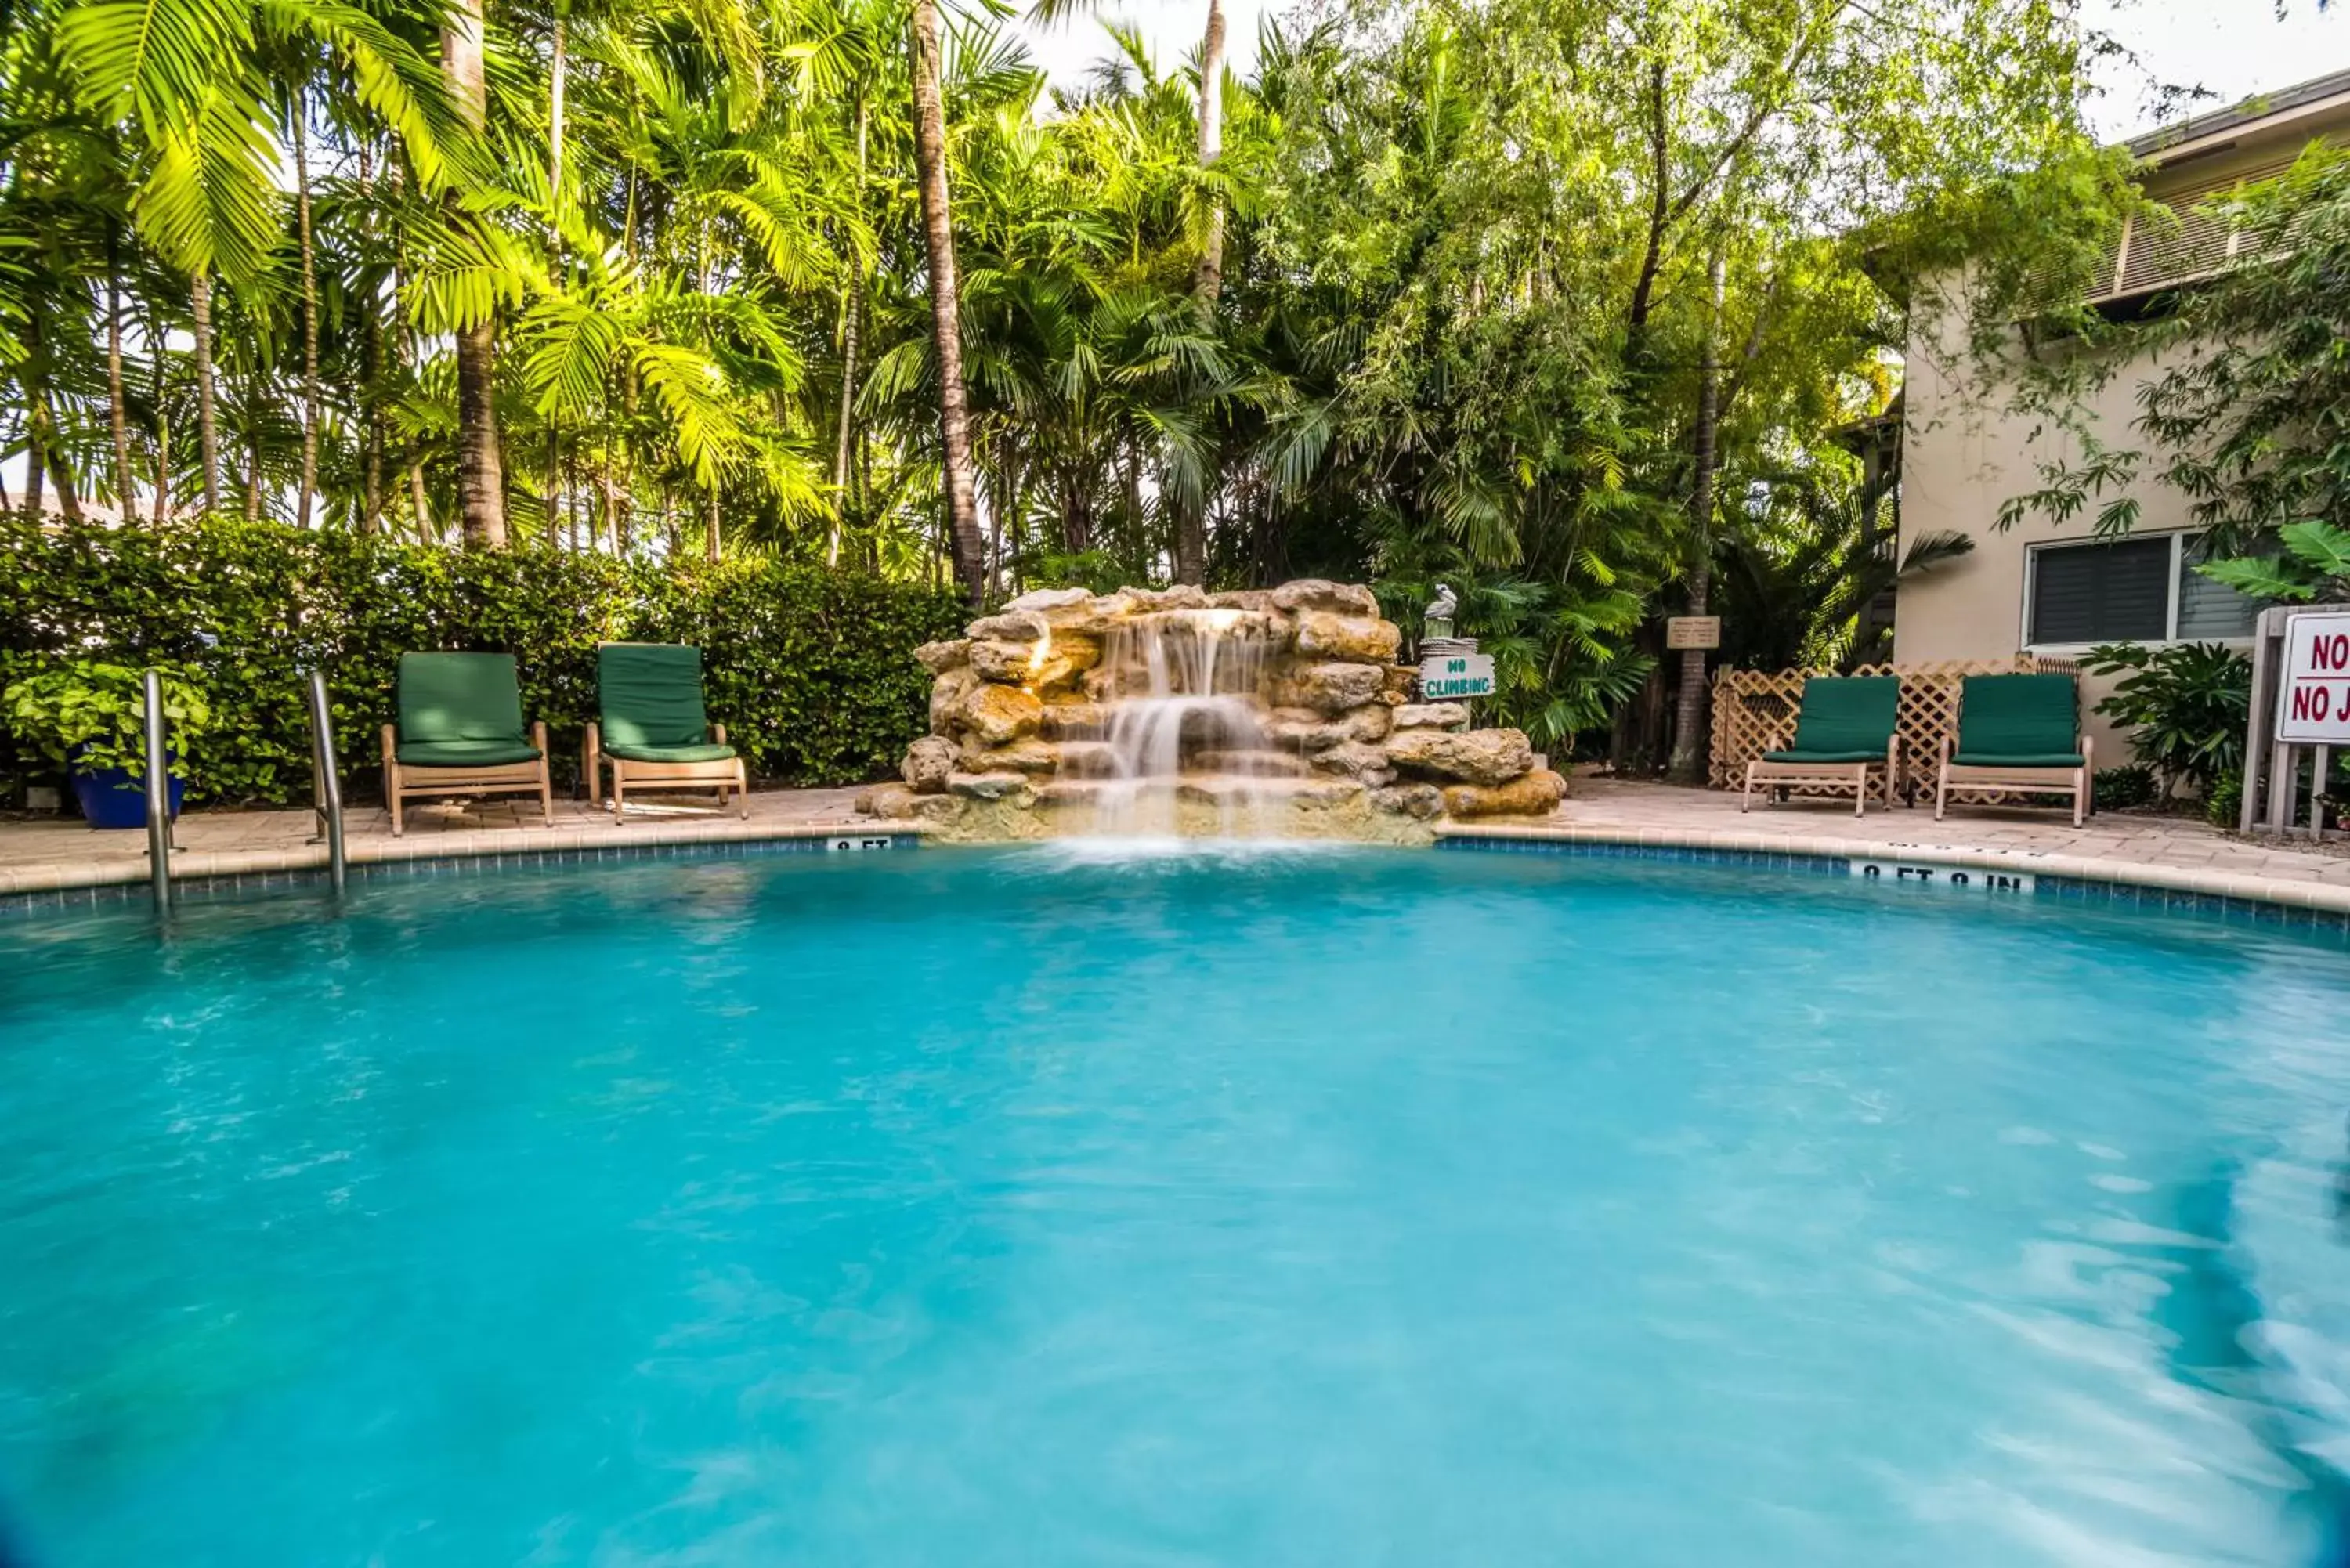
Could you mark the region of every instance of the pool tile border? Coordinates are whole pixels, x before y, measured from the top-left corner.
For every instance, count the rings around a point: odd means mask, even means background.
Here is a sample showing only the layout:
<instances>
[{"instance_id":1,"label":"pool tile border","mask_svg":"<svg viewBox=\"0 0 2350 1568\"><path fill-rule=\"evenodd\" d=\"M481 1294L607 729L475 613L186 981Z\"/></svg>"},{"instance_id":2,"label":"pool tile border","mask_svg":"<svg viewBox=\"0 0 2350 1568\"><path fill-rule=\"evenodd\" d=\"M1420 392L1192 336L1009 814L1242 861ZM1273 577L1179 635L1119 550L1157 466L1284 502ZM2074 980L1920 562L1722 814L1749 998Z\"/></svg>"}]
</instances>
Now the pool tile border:
<instances>
[{"instance_id":1,"label":"pool tile border","mask_svg":"<svg viewBox=\"0 0 2350 1568\"><path fill-rule=\"evenodd\" d=\"M2030 874L2041 897L2207 914L2241 923L2350 935L2350 888L2091 857L1839 838L1572 825L1446 825L1436 829L1438 848L1567 855L1727 866L1814 877L1848 877L1854 860L1880 860ZM494 829L368 844L356 847L348 868L353 880L479 876L510 868L652 860L741 859L781 854L826 852L835 837L887 838L899 849L921 844L925 825L893 823L884 826L810 824L652 826L616 844L608 831ZM174 891L187 903L222 901L262 891L324 888L326 875L323 846L297 852L218 852L184 857ZM66 909L86 909L148 898L143 864L65 867L36 881L0 875L0 918Z\"/></svg>"},{"instance_id":2,"label":"pool tile border","mask_svg":"<svg viewBox=\"0 0 2350 1568\"><path fill-rule=\"evenodd\" d=\"M1589 826L1460 826L1438 828L1438 848L1720 865L1818 877L1849 877L1855 861L1891 862L2030 875L2038 897L2210 916L2235 923L2350 936L2350 888L2275 878L2221 874L2142 863L2068 856L1836 839Z\"/></svg>"},{"instance_id":3,"label":"pool tile border","mask_svg":"<svg viewBox=\"0 0 2350 1568\"><path fill-rule=\"evenodd\" d=\"M883 829L793 826L753 836L671 836L621 844L556 845L521 848L474 849L444 846L352 857L347 868L351 882L478 877L507 869L649 861L743 860L785 855L830 853L834 838L887 838L891 851L921 846L922 833L896 825ZM301 859L305 864L233 869L210 865L173 878L174 898L189 904L230 901L261 891L324 890L328 883L323 851L316 856L208 857L207 861ZM49 888L0 891L0 917L147 903L151 893L143 875L137 880L110 879Z\"/></svg>"}]
</instances>

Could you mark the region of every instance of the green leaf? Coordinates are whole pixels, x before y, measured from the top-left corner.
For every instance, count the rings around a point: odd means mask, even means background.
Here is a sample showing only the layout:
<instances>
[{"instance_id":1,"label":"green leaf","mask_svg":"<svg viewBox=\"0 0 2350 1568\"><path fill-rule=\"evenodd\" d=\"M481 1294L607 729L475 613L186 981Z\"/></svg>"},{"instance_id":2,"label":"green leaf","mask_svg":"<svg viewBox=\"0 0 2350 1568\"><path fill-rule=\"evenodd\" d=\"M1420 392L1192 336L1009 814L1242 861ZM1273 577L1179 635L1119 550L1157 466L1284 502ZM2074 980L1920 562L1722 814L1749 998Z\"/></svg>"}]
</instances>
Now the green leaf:
<instances>
[{"instance_id":1,"label":"green leaf","mask_svg":"<svg viewBox=\"0 0 2350 1568\"><path fill-rule=\"evenodd\" d=\"M2297 563L2272 556L2250 556L2211 562L2195 567L2199 574L2256 599L2306 602L2315 597L2316 585Z\"/></svg>"},{"instance_id":2,"label":"green leaf","mask_svg":"<svg viewBox=\"0 0 2350 1568\"><path fill-rule=\"evenodd\" d=\"M2312 520L2287 524L2279 530L2279 537L2291 554L2328 579L2350 578L2350 532L2321 520Z\"/></svg>"}]
</instances>

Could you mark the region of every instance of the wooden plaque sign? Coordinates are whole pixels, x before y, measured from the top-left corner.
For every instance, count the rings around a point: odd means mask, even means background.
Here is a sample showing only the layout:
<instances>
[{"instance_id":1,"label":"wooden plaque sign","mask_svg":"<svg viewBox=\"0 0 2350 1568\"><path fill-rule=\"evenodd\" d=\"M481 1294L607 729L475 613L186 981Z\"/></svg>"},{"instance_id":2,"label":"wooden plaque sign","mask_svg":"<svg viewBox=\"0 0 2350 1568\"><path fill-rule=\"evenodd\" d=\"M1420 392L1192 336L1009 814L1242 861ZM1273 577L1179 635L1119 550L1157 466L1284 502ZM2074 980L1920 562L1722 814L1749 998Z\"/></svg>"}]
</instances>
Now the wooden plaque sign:
<instances>
[{"instance_id":1,"label":"wooden plaque sign","mask_svg":"<svg viewBox=\"0 0 2350 1568\"><path fill-rule=\"evenodd\" d=\"M1669 617L1666 623L1666 647L1673 650L1711 650L1719 649L1721 642L1721 620L1719 617Z\"/></svg>"}]
</instances>

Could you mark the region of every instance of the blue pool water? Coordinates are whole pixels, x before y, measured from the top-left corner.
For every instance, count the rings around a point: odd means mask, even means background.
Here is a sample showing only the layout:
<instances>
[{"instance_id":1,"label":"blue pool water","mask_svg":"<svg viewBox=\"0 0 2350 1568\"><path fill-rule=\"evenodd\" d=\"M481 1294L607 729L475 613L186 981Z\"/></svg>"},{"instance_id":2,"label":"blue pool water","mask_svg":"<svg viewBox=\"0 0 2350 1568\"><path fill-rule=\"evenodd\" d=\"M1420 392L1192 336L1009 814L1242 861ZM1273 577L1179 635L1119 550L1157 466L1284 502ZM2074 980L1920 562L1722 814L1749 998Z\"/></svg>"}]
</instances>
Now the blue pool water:
<instances>
[{"instance_id":1,"label":"blue pool water","mask_svg":"<svg viewBox=\"0 0 2350 1568\"><path fill-rule=\"evenodd\" d=\"M2350 1281L2334 1198L2350 1087L2350 960L2336 944L2179 918L1773 875L1540 857L1342 850L1135 858L1048 848L644 865L365 885L338 921L307 894L189 909L161 942L138 911L0 921L0 1511L28 1568L360 1568L491 1564L1003 1568L1543 1565L2334 1567Z\"/></svg>"}]
</instances>

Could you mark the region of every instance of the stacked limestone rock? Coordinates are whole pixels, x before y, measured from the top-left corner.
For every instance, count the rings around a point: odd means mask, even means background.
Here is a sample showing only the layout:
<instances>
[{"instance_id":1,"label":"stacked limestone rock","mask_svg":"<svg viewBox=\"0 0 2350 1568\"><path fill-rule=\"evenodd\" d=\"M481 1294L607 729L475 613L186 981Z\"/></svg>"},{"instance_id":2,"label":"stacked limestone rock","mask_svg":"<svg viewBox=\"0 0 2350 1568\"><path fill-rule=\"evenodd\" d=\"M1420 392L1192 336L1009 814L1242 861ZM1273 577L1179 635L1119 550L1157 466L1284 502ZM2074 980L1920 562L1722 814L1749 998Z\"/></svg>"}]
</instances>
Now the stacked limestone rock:
<instances>
[{"instance_id":1,"label":"stacked limestone rock","mask_svg":"<svg viewBox=\"0 0 2350 1568\"><path fill-rule=\"evenodd\" d=\"M917 655L934 676L930 734L912 745L901 769L906 784L873 791L860 805L884 817L922 817L982 836L1030 836L1077 824L1047 819L1087 803L1096 782L1116 771L1108 738L1112 709L1136 675L1107 661L1121 630L1174 612L1216 610L1218 633L1263 653L1253 704L1267 749L1243 753L1185 749L1186 774L1245 774L1279 780L1282 796L1324 818L1319 831L1348 831L1331 818L1360 819L1373 837L1422 836L1433 819L1546 814L1565 794L1564 780L1536 764L1528 739L1519 730L1471 730L1465 705L1411 701L1417 671L1396 663L1402 638L1366 587L1307 579L1270 589L1211 594L1191 587L1095 595L1082 588L1032 592L970 627L966 638L924 646Z\"/></svg>"}]
</instances>

